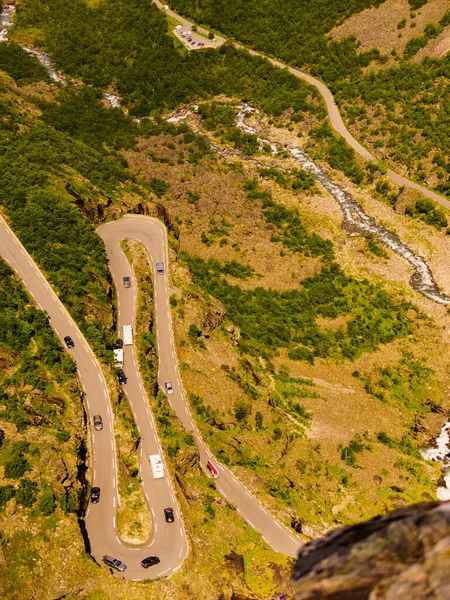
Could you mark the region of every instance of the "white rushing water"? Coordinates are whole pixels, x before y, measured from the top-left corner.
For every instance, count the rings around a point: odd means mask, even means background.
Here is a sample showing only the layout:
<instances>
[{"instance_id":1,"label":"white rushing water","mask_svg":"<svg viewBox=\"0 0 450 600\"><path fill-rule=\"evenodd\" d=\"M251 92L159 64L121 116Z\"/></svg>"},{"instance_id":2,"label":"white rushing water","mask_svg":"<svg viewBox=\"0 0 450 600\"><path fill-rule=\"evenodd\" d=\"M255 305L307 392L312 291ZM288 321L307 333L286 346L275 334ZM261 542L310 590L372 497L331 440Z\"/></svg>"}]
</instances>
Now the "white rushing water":
<instances>
[{"instance_id":1,"label":"white rushing water","mask_svg":"<svg viewBox=\"0 0 450 600\"><path fill-rule=\"evenodd\" d=\"M415 270L410 282L413 288L429 299L441 304L450 304L450 298L441 291L435 283L431 272L425 261L402 242L398 236L379 224L364 212L363 207L338 185L332 179L325 169L315 163L299 148L287 148L270 140L258 138L260 146L270 145L271 151L274 155L281 151L287 151L298 161L304 170L311 172L314 176L338 203L343 213L344 224L352 230L365 235L369 233L374 235L395 253L409 262ZM430 461L439 462L445 473L444 478L445 486L438 487L436 494L441 500L450 500L450 422L446 422L442 427L433 447L421 449L422 458ZM246 119L249 115L258 116L258 111L248 105L244 104L238 107L237 126L244 132L250 134L257 135L257 129L246 124Z\"/></svg>"},{"instance_id":2,"label":"white rushing water","mask_svg":"<svg viewBox=\"0 0 450 600\"><path fill-rule=\"evenodd\" d=\"M302 169L312 173L315 178L330 194L338 203L343 213L344 225L348 228L362 235L372 234L399 256L403 258L413 266L414 272L410 282L411 287L426 297L440 304L450 304L450 298L440 290L434 280L430 270L423 258L417 255L407 246L403 243L397 235L380 225L371 217L367 215L361 205L336 183L325 169L314 162L299 147L289 148L276 142L258 137L258 141L261 147L269 144L272 154L276 154L280 151L287 151L299 162ZM247 134L257 135L257 129L246 124L246 119L249 115L258 116L258 111L245 103L238 107L237 120L237 127Z\"/></svg>"},{"instance_id":3,"label":"white rushing water","mask_svg":"<svg viewBox=\"0 0 450 600\"><path fill-rule=\"evenodd\" d=\"M103 97L109 104L111 108L120 108L121 106L121 101L120 97L116 94L111 93L107 92L103 92Z\"/></svg>"},{"instance_id":4,"label":"white rushing water","mask_svg":"<svg viewBox=\"0 0 450 600\"><path fill-rule=\"evenodd\" d=\"M13 22L12 23L12 18L15 13L15 6L12 4L7 4L0 13L0 42L4 42L8 41L8 29L12 26Z\"/></svg>"},{"instance_id":5,"label":"white rushing water","mask_svg":"<svg viewBox=\"0 0 450 600\"><path fill-rule=\"evenodd\" d=\"M35 56L40 63L46 68L49 76L53 81L66 85L67 83L66 79L57 71L52 61L47 53L41 50L37 50L33 48L26 46L22 46L25 51L30 54Z\"/></svg>"},{"instance_id":6,"label":"white rushing water","mask_svg":"<svg viewBox=\"0 0 450 600\"><path fill-rule=\"evenodd\" d=\"M435 440L435 446L421 450L422 457L426 460L440 463L445 472L444 479L446 487L438 487L436 494L440 500L450 500L450 422L446 422L442 427L439 435Z\"/></svg>"}]
</instances>

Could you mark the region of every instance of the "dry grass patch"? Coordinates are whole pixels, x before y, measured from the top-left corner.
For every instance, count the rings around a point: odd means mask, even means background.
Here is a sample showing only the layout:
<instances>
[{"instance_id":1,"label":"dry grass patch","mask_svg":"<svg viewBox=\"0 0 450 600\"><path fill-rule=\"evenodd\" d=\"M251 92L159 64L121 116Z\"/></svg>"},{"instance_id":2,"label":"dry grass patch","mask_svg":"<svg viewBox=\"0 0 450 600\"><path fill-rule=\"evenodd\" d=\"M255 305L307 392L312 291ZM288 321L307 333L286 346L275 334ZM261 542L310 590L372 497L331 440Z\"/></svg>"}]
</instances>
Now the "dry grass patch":
<instances>
[{"instance_id":1,"label":"dry grass patch","mask_svg":"<svg viewBox=\"0 0 450 600\"><path fill-rule=\"evenodd\" d=\"M448 8L448 3L444 0L431 0L418 10L412 11L411 6L407 0L388 0L376 8L369 8L351 17L341 25L330 32L329 36L334 39L341 39L348 36L355 36L360 43L359 52L364 52L377 47L383 54L388 54L394 49L402 55L408 41L412 38L422 35L428 23L437 22L442 18ZM397 25L405 18L405 28L398 29ZM411 18L411 14L415 14L415 18Z\"/></svg>"}]
</instances>

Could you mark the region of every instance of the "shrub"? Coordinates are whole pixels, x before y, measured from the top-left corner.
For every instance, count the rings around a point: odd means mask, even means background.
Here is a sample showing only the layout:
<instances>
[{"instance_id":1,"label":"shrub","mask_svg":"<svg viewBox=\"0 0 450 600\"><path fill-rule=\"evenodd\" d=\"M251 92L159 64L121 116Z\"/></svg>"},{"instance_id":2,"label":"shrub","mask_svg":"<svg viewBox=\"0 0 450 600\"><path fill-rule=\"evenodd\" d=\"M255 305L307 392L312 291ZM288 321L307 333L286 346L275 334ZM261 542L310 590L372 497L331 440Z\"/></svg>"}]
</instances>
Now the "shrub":
<instances>
[{"instance_id":1,"label":"shrub","mask_svg":"<svg viewBox=\"0 0 450 600\"><path fill-rule=\"evenodd\" d=\"M5 504L12 498L15 496L15 491L14 487L10 485L5 485L7 486L0 486L0 508Z\"/></svg>"},{"instance_id":2,"label":"shrub","mask_svg":"<svg viewBox=\"0 0 450 600\"><path fill-rule=\"evenodd\" d=\"M251 413L251 406L249 403L242 399L241 399L236 402L235 406L235 410L234 410L237 421L240 422L246 420L247 418Z\"/></svg>"},{"instance_id":3,"label":"shrub","mask_svg":"<svg viewBox=\"0 0 450 600\"><path fill-rule=\"evenodd\" d=\"M29 508L33 506L37 498L38 491L38 487L36 482L26 478L22 478L20 482L19 487L17 490L16 497L18 504L26 508Z\"/></svg>"},{"instance_id":4,"label":"shrub","mask_svg":"<svg viewBox=\"0 0 450 600\"><path fill-rule=\"evenodd\" d=\"M40 514L44 516L49 516L54 512L55 508L55 499L53 493L49 487L45 487L41 493L40 497L38 502L37 509Z\"/></svg>"}]
</instances>

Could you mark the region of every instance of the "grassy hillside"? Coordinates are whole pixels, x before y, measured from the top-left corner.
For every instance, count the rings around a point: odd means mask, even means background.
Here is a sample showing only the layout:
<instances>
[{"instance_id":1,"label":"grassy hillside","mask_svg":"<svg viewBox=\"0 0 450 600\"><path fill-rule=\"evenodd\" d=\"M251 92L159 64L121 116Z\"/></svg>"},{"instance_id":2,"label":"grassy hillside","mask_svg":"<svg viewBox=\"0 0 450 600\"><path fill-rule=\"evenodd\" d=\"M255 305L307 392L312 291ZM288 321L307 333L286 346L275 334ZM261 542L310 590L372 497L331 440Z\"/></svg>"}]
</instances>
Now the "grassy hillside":
<instances>
[{"instance_id":1,"label":"grassy hillside","mask_svg":"<svg viewBox=\"0 0 450 600\"><path fill-rule=\"evenodd\" d=\"M13 227L47 275L105 363L114 333L114 306L104 251L93 225L129 212L162 216L170 229L170 291L178 354L191 409L212 450L279 518L307 539L340 522L349 523L433 495L440 474L437 466L423 462L417 448L441 425L449 373L448 311L410 291L410 266L371 240L341 230L342 215L329 195L284 152L276 157L234 128L234 102L205 104L181 125L166 124L156 113L179 100L179 96L163 101L143 86L141 95L125 95L130 110L155 112L155 117L138 124L119 110L104 107L97 86L61 89L42 80L38 66L32 62L24 88L2 73L0 96L2 109L0 202ZM70 500L64 501L59 469L37 472L30 428L44 426L56 456L85 434L81 427L76 437L68 413L41 406L34 398L60 385L75 386L70 363L63 357L42 316L33 309L20 286L6 300L6 332L21 316L17 332L29 347L24 356L12 356L16 334L1 342L8 364L0 427L7 432L6 450L0 448L1 475L19 473L5 468L12 461L23 477L43 483L33 506L7 521L21 487L36 488L5 477L0 516L5 522L6 551L0 556L4 586L21 581L11 598L29 597L38 584L41 597L115 598L219 598L236 596L265 598L290 592L286 584L289 561L271 552L200 472L192 438L184 433L156 386L152 288L144 253L135 243L127 246L143 291L139 299L138 347L149 397L173 472L193 551L183 569L170 581L126 583L94 565L84 552ZM271 67L264 66L270 78L260 86L247 72L246 88L269 112L260 122L269 137L293 146L300 135L322 159L332 164L331 173L375 216L429 261L438 280L446 285L448 271L445 233L430 224L393 213L382 177L374 200L372 174L362 168L321 124L321 107L308 90L285 78L283 113L270 109ZM128 480L120 484L123 495L136 490L132 418L123 399L115 409L121 420L121 465ZM211 141L230 156L238 150L272 167L266 171L235 156L225 161L209 146ZM26 379L15 379L15 359L32 379L19 403L15 387ZM24 53L19 52L4 68L19 80ZM40 36L56 27L44 11L32 19L42 19ZM29 425L28 402L41 420ZM74 15L84 14L85 5L73 4ZM70 26L85 27L85 21L71 17ZM231 53L250 69L247 55ZM30 569L23 554L35 558L36 569ZM125 54L119 58L123 68L134 61ZM74 557L68 569L61 547ZM228 70L229 48L219 58ZM52 513L47 516L34 514L36 505ZM102 5L118 11L120 0ZM6 268L1 282L15 280ZM108 83L125 86L124 76ZM54 577L37 579L40 572L50 572ZM83 66L78 56L72 75Z\"/></svg>"}]
</instances>

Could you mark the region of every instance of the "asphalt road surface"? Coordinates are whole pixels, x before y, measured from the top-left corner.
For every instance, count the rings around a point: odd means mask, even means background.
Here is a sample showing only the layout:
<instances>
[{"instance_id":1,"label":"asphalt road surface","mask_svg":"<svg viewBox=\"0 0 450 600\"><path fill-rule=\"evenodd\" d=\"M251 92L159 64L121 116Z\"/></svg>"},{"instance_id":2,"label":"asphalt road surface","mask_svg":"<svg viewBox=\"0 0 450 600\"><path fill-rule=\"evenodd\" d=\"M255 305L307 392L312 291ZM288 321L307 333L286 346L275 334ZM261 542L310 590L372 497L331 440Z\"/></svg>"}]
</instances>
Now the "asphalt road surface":
<instances>
[{"instance_id":1,"label":"asphalt road surface","mask_svg":"<svg viewBox=\"0 0 450 600\"><path fill-rule=\"evenodd\" d=\"M119 324L130 324L134 316L135 298L132 290L123 288L121 281L123 276L132 276L130 265L119 245L123 239L133 239L142 242L146 248L153 268L156 330L158 357L158 382L161 389L165 391L164 384L169 380L172 384L174 393L167 396L171 407L177 415L186 431L193 433L200 455L200 464L207 474L206 462L211 460L221 476L215 480L217 488L228 501L236 506L239 513L244 520L261 534L270 547L276 551L295 557L301 544L300 540L274 518L234 476L228 469L216 461L201 437L192 416L182 386L175 350L169 301L170 296L168 283L169 273L168 247L166 229L162 222L157 219L135 215L127 215L119 220L100 226L97 231L104 241L110 262L110 268L119 291ZM155 269L156 262L165 262L165 275L157 275ZM129 363L128 355L125 355L125 364ZM133 368L137 370L137 366L134 362ZM136 415L139 423L140 415ZM128 377L128 367L125 371Z\"/></svg>"},{"instance_id":2,"label":"asphalt road surface","mask_svg":"<svg viewBox=\"0 0 450 600\"><path fill-rule=\"evenodd\" d=\"M76 346L72 349L66 349L76 362L79 377L84 393L89 418L92 449L92 485L102 488L99 504L90 504L85 517L86 530L92 556L101 566L103 554L111 555L125 563L128 568L121 575L132 580L169 576L180 568L189 551L189 547L169 475L155 481L151 472L148 455L158 453L164 458L139 372L134 346L124 346L124 370L129 381L122 387L130 403L141 438L141 457L140 472L144 493L152 514L153 528L151 539L147 543L137 546L126 545L119 539L117 531L117 509L119 502L117 483L117 466L114 433L114 418L107 386L99 363L77 326L37 266L4 220L0 217L0 255L20 277L29 293L39 307L50 316L50 324L63 345L64 336L71 336ZM153 268L155 293L155 310L159 364L158 381L163 391L166 380L172 382L174 393L167 398L187 431L192 432L199 449L202 468L210 476L206 466L207 460L212 460L220 476L216 481L217 488L247 522L258 531L274 550L295 557L302 542L280 523L248 492L229 470L215 461L199 434L191 415L181 384L173 339L169 301L168 275L169 265L166 228L158 219L130 215L99 227L98 232L104 241L110 262L109 266L117 287L119 312L119 333L124 325L134 325L137 293L131 268L119 244L125 238L140 240L147 248ZM139 563L146 556L158 556L162 562L146 570ZM166 523L163 510L171 506L175 512L175 523ZM97 414L102 415L104 429L95 432L92 417ZM160 261L165 263L165 275L157 275L154 266ZM131 276L131 288L123 288L123 276Z\"/></svg>"},{"instance_id":3,"label":"asphalt road surface","mask_svg":"<svg viewBox=\"0 0 450 600\"><path fill-rule=\"evenodd\" d=\"M273 65L282 69L286 69L297 78L301 79L314 86L320 93L325 101L330 121L333 127L347 142L355 151L367 161L378 162L379 159L373 155L356 140L348 130L340 114L332 93L325 84L308 74L299 70L289 66L282 62L266 56L262 53L247 48L239 43L229 40L237 48L248 51L252 56L258 56L267 60ZM388 168L386 175L397 184L417 191L450 210L450 200L408 179L402 175ZM183 28L181 31L191 31L194 24L190 21L178 15L173 11L169 9L163 9L165 5L158 0L152 0L159 8L182 24ZM226 42L226 38L216 35L217 42L211 46L217 47ZM206 30L199 27L198 30L207 34Z\"/></svg>"},{"instance_id":4,"label":"asphalt road surface","mask_svg":"<svg viewBox=\"0 0 450 600\"><path fill-rule=\"evenodd\" d=\"M226 40L222 37L216 35L214 42L208 38L208 31L203 28L198 26L196 31L192 31L193 24L191 22L177 14L169 8L164 8L167 4L158 0L152 0L156 5L160 9L166 14L176 20L182 27L181 29L173 32L184 45L189 49L200 49L200 46L193 46L188 42L186 38L181 37L181 33L191 32L191 37L193 41L200 42L204 44L203 48L216 48L223 44Z\"/></svg>"},{"instance_id":5,"label":"asphalt road surface","mask_svg":"<svg viewBox=\"0 0 450 600\"><path fill-rule=\"evenodd\" d=\"M162 454L135 359L134 347L128 346L125 351L128 381L124 387L133 410L142 440L141 449L141 473L144 491L153 519L153 533L151 541L138 547L126 546L117 536L117 508L119 500L117 486L117 471L114 432L114 418L107 387L100 365L77 326L34 262L2 218L0 218L0 254L22 280L27 290L41 309L48 313L51 326L64 346L63 338L69 334L76 346L68 351L76 362L89 417L92 445L92 484L101 488L101 495L99 504L90 504L85 519L92 557L101 565L103 554L111 555L125 563L128 569L121 574L127 578L137 580L167 576L179 568L189 551L189 546L176 504L170 479L167 475L163 479L153 480L147 455L157 453ZM157 555L161 560L160 564L144 570L139 563L144 557ZM134 310L136 292L133 285L123 306ZM95 414L101 414L103 421L103 431L94 431L92 420ZM167 506L175 510L175 523L166 523L163 511ZM114 263L113 268L120 270L122 265ZM163 238L161 234L159 240L163 252Z\"/></svg>"}]
</instances>

